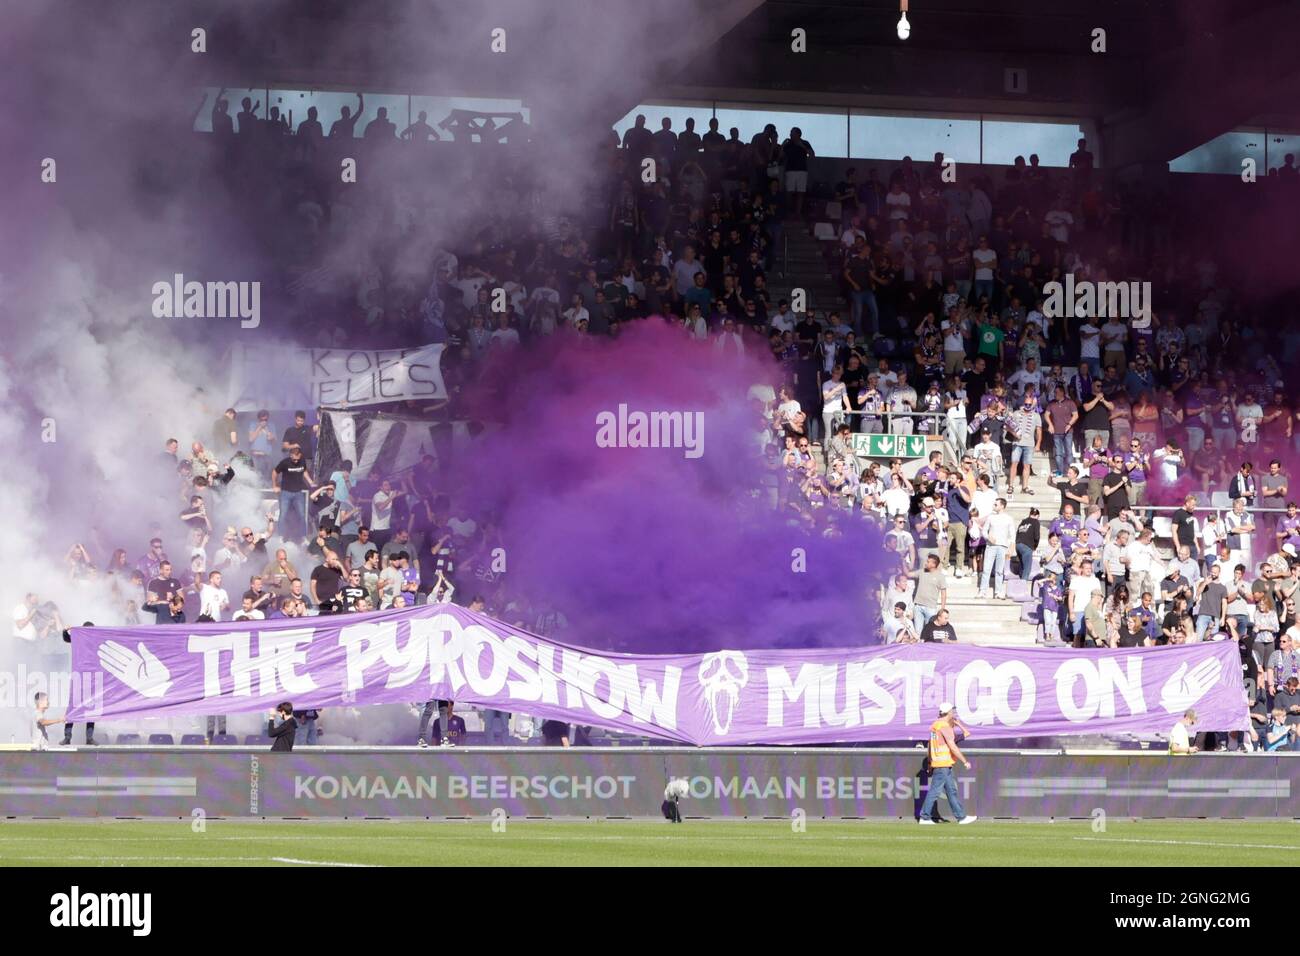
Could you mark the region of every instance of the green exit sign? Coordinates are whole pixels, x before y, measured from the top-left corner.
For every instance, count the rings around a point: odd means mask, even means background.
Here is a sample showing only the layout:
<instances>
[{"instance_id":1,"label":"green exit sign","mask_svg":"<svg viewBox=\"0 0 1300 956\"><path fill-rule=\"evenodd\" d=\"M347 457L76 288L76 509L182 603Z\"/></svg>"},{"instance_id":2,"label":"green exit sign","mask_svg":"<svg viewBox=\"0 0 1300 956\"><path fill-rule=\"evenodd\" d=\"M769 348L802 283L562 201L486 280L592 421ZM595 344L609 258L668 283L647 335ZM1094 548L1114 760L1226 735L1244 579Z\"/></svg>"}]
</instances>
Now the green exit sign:
<instances>
[{"instance_id":1,"label":"green exit sign","mask_svg":"<svg viewBox=\"0 0 1300 956\"><path fill-rule=\"evenodd\" d=\"M924 457L926 453L926 439L925 435L905 434L896 435L890 434L859 434L852 435L853 446L855 454L861 457L878 457L910 459Z\"/></svg>"}]
</instances>

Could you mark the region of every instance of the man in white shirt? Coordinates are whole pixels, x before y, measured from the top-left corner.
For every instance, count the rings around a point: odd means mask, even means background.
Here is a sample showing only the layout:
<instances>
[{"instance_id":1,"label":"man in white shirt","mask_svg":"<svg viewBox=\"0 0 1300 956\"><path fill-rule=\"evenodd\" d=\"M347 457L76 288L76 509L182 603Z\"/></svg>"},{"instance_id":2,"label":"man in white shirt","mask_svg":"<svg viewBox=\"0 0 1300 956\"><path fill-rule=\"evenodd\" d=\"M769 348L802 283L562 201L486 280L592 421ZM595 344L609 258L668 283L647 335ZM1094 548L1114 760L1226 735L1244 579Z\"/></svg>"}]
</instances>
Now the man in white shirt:
<instances>
[{"instance_id":1,"label":"man in white shirt","mask_svg":"<svg viewBox=\"0 0 1300 956\"><path fill-rule=\"evenodd\" d=\"M893 617L895 604L902 602L905 608L905 615L909 620L913 618L913 597L914 583L907 572L899 572L884 590L881 602L881 612L882 624Z\"/></svg>"},{"instance_id":2,"label":"man in white shirt","mask_svg":"<svg viewBox=\"0 0 1300 956\"><path fill-rule=\"evenodd\" d=\"M222 587L222 575L220 571L211 571L208 577L208 583L203 585L200 589L200 616L207 615L214 621L220 621L224 610L229 609L229 598L227 593Z\"/></svg>"},{"instance_id":3,"label":"man in white shirt","mask_svg":"<svg viewBox=\"0 0 1300 956\"><path fill-rule=\"evenodd\" d=\"M1006 598L1005 575L1007 554L1014 542L1016 530L1016 524L1011 515L1006 513L1006 500L998 497L994 502L992 514L987 519L984 529L986 545L978 592L979 597L986 598L990 579L992 577L994 596L1002 599Z\"/></svg>"},{"instance_id":4,"label":"man in white shirt","mask_svg":"<svg viewBox=\"0 0 1300 956\"><path fill-rule=\"evenodd\" d=\"M1187 755L1195 753L1198 749L1191 742L1189 730L1196 722L1196 714L1194 710L1188 710L1184 714L1169 732L1169 754L1174 755Z\"/></svg>"},{"instance_id":5,"label":"man in white shirt","mask_svg":"<svg viewBox=\"0 0 1300 956\"><path fill-rule=\"evenodd\" d=\"M895 181L885 198L889 220L906 219L910 218L911 198L909 194L903 190L901 181Z\"/></svg>"},{"instance_id":6,"label":"man in white shirt","mask_svg":"<svg viewBox=\"0 0 1300 956\"><path fill-rule=\"evenodd\" d=\"M1183 454L1175 442L1171 440L1163 448L1157 449L1152 453L1153 464L1160 469L1160 474L1163 482L1172 485L1177 483L1186 464Z\"/></svg>"},{"instance_id":7,"label":"man in white shirt","mask_svg":"<svg viewBox=\"0 0 1300 956\"><path fill-rule=\"evenodd\" d=\"M23 602L15 607L13 613L13 637L29 642L35 642L37 638L37 631L35 623L36 611L39 604L39 598L33 593L27 593Z\"/></svg>"},{"instance_id":8,"label":"man in white shirt","mask_svg":"<svg viewBox=\"0 0 1300 956\"><path fill-rule=\"evenodd\" d=\"M1093 561L1086 560L1081 563L1079 573L1072 574L1067 599L1070 618L1075 639L1075 646L1081 646L1084 632L1084 617L1093 593L1101 592L1101 584L1093 574Z\"/></svg>"},{"instance_id":9,"label":"man in white shirt","mask_svg":"<svg viewBox=\"0 0 1300 956\"><path fill-rule=\"evenodd\" d=\"M1079 327L1080 347L1080 362L1089 366L1093 378L1099 378L1101 374L1100 345L1101 329L1089 318Z\"/></svg>"},{"instance_id":10,"label":"man in white shirt","mask_svg":"<svg viewBox=\"0 0 1300 956\"><path fill-rule=\"evenodd\" d=\"M497 317L498 327L491 335L490 344L491 348L504 348L509 349L517 347L522 343L518 331L510 326L510 313L500 313Z\"/></svg>"},{"instance_id":11,"label":"man in white shirt","mask_svg":"<svg viewBox=\"0 0 1300 956\"><path fill-rule=\"evenodd\" d=\"M980 474L976 480L977 486L975 491L972 495L972 508L978 511L979 516L986 518L993 513L998 495L996 491L992 486L990 478L986 475Z\"/></svg>"},{"instance_id":12,"label":"man in white shirt","mask_svg":"<svg viewBox=\"0 0 1300 956\"><path fill-rule=\"evenodd\" d=\"M213 556L212 563L213 567L220 570L229 569L237 571L245 561L245 556L239 545L238 536L232 527L223 535L223 547L217 550Z\"/></svg>"},{"instance_id":13,"label":"man in white shirt","mask_svg":"<svg viewBox=\"0 0 1300 956\"><path fill-rule=\"evenodd\" d=\"M1017 399L1023 398L1027 387L1033 387L1035 395L1043 395L1043 375L1035 359L1031 358L1026 361L1025 365L1006 379L1006 384Z\"/></svg>"},{"instance_id":14,"label":"man in white shirt","mask_svg":"<svg viewBox=\"0 0 1300 956\"><path fill-rule=\"evenodd\" d=\"M1122 379L1127 370L1126 343L1128 333L1127 326L1116 317L1110 317L1100 329L1101 338L1104 346L1103 367L1109 367L1113 365L1118 368L1118 375Z\"/></svg>"},{"instance_id":15,"label":"man in white shirt","mask_svg":"<svg viewBox=\"0 0 1300 956\"><path fill-rule=\"evenodd\" d=\"M914 429L914 419L907 414L917 409L917 391L908 383L906 371L899 371L897 375L897 384L889 391L888 400L891 413L899 413L891 415L890 424L890 432L894 434L911 434Z\"/></svg>"},{"instance_id":16,"label":"man in white shirt","mask_svg":"<svg viewBox=\"0 0 1300 956\"><path fill-rule=\"evenodd\" d=\"M911 617L907 615L907 605L900 601L895 604L893 616L884 622L883 629L886 644L909 643L919 643L919 636L915 628Z\"/></svg>"},{"instance_id":17,"label":"man in white shirt","mask_svg":"<svg viewBox=\"0 0 1300 956\"><path fill-rule=\"evenodd\" d=\"M911 493L897 477L891 476L891 486L883 493L886 513L892 516L905 516L910 509L911 501Z\"/></svg>"},{"instance_id":18,"label":"man in white shirt","mask_svg":"<svg viewBox=\"0 0 1300 956\"><path fill-rule=\"evenodd\" d=\"M1069 241L1070 227L1074 222L1073 215L1068 211L1069 199L1062 194L1045 216L1045 221L1049 227L1049 233L1055 241L1067 245Z\"/></svg>"},{"instance_id":19,"label":"man in white shirt","mask_svg":"<svg viewBox=\"0 0 1300 956\"><path fill-rule=\"evenodd\" d=\"M1128 546L1129 558L1129 580L1130 594L1139 599L1144 593L1159 594L1155 584L1165 576L1154 543L1154 531L1149 528L1144 528L1139 532L1137 540Z\"/></svg>"},{"instance_id":20,"label":"man in white shirt","mask_svg":"<svg viewBox=\"0 0 1300 956\"><path fill-rule=\"evenodd\" d=\"M265 620L265 615L263 611L253 606L253 598L246 596L242 600L242 605L240 610L233 616L232 620L236 621L249 620Z\"/></svg>"},{"instance_id":21,"label":"man in white shirt","mask_svg":"<svg viewBox=\"0 0 1300 956\"><path fill-rule=\"evenodd\" d=\"M380 487L371 498L370 536L376 548L381 550L391 536L391 522L394 502L396 497L390 480L384 479L381 483Z\"/></svg>"},{"instance_id":22,"label":"man in white shirt","mask_svg":"<svg viewBox=\"0 0 1300 956\"><path fill-rule=\"evenodd\" d=\"M787 300L781 299L776 313L772 314L769 321L772 328L782 332L795 330L796 320L794 313L790 311Z\"/></svg>"}]
</instances>

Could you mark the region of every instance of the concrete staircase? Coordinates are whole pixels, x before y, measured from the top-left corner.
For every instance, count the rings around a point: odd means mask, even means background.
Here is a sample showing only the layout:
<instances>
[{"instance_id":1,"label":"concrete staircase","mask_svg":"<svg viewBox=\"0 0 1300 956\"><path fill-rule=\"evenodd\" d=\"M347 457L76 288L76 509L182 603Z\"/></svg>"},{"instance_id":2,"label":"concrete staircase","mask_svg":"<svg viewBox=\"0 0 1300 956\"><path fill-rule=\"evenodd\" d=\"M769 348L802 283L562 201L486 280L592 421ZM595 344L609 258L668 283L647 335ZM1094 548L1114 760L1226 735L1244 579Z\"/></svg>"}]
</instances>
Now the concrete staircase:
<instances>
[{"instance_id":1,"label":"concrete staircase","mask_svg":"<svg viewBox=\"0 0 1300 956\"><path fill-rule=\"evenodd\" d=\"M969 574L961 579L948 574L950 617L961 643L988 646L1034 646L1037 642L1038 626L1021 620L1021 605L1016 601L977 597L977 577ZM1050 475L1050 463L1047 454L1038 454L1034 462L1034 473L1029 483L1033 496L1017 492L1008 501L1007 509L1016 523L1028 516L1030 507L1038 507L1045 534L1047 525L1056 514L1060 495L1048 482Z\"/></svg>"},{"instance_id":2,"label":"concrete staircase","mask_svg":"<svg viewBox=\"0 0 1300 956\"><path fill-rule=\"evenodd\" d=\"M823 254L823 244L811 235L808 224L788 218L784 223L782 246L774 250L768 284L773 306L781 299L790 299L792 288L803 288L808 296L808 307L823 316L834 309L847 313L848 305L842 297L838 276L832 275ZM1015 601L977 598L977 577L969 574L960 579L948 574L950 616L961 642L989 646L1034 646L1037 640L1038 626L1021 621L1021 605ZM1008 510L1017 524L1036 505L1047 523L1055 516L1060 494L1046 481L1050 474L1050 461L1045 453L1035 457L1033 477L1029 483L1034 495L1016 494L1008 500Z\"/></svg>"},{"instance_id":3,"label":"concrete staircase","mask_svg":"<svg viewBox=\"0 0 1300 956\"><path fill-rule=\"evenodd\" d=\"M816 310L823 317L830 311L846 311L848 307L841 295L838 277L831 274L822 252L822 243L811 235L806 224L796 219L786 219L784 223L782 246L773 251L767 285L774 309L781 298L790 300L792 288L803 288L807 294L808 308Z\"/></svg>"}]
</instances>

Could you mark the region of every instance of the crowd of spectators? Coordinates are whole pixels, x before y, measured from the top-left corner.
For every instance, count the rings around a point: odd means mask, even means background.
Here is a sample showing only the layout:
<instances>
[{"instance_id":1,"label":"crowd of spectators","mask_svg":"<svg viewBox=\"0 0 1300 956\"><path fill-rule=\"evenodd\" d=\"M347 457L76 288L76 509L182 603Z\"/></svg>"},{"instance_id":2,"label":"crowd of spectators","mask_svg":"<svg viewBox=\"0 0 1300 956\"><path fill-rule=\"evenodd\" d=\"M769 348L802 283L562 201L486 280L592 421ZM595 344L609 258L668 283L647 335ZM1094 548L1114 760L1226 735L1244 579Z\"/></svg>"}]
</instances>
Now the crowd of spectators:
<instances>
[{"instance_id":1,"label":"crowd of spectators","mask_svg":"<svg viewBox=\"0 0 1300 956\"><path fill-rule=\"evenodd\" d=\"M945 574L978 574L980 594L1005 599L1008 572L1040 581L1046 638L1109 646L1221 638L1240 641L1247 675L1267 701L1300 672L1300 655L1289 649L1300 525L1288 497L1285 463L1300 447L1284 369L1296 342L1201 249L1180 250L1133 196L1104 182L1083 140L1066 170L1048 170L1033 157L1006 169L951 173L942 156L810 182L814 148L795 127L783 138L771 124L745 143L736 130L675 131L667 118L653 134L640 116L633 128L594 151L595 197L567 216L514 202L508 214L487 216L454 252L439 248L416 281L365 268L326 340L378 328L449 345L444 370L450 398L437 413L454 418L461 389L491 372L492 356L552 335L616 337L627 321L665 321L719 354L768 353L777 363L770 390L760 389L778 506L809 520L863 518L876 524L912 582L886 587L881 635L887 640L956 640L944 603ZM182 456L173 438L159 467L178 476L176 514L136 562L120 547L102 566L81 543L67 557L76 578L114 575L125 623L257 619L397 608L460 594L501 618L545 636L564 626L562 610L508 590L489 557L498 545L490 519L458 514L430 456L406 473L358 484L347 461L329 476L311 474L316 435L301 411L290 426L265 410L246 422L230 410ZM830 218L840 236L823 244L827 267L842 285L843 303L815 303L798 312L767 287L784 230L807 230ZM212 116L214 133L235 148L277 150L300 166L329 138L350 136L365 108L360 99L325 135L315 115L293 132L278 114L257 121L248 102L234 123L220 105ZM1078 281L1150 281L1154 321L1053 314L1044 287L1069 273ZM867 461L853 440L856 433L943 436L956 454L951 466L938 451L909 479L899 461ZM220 499L239 473L275 491L262 527L227 522ZM1062 498L1057 517L1016 522L1007 501L1035 493L1028 478L1045 451ZM61 629L56 609L32 594L14 614L16 637L44 641ZM1156 505L1183 502L1174 517L1176 559L1162 562L1153 544ZM402 133L378 113L362 139L384 143L437 138L425 119ZM292 214L309 221L330 192L306 175ZM1226 492L1235 503L1221 519L1202 506L1212 492ZM322 289L302 277L292 291L316 309ZM499 184L519 199L536 187L520 179Z\"/></svg>"}]
</instances>

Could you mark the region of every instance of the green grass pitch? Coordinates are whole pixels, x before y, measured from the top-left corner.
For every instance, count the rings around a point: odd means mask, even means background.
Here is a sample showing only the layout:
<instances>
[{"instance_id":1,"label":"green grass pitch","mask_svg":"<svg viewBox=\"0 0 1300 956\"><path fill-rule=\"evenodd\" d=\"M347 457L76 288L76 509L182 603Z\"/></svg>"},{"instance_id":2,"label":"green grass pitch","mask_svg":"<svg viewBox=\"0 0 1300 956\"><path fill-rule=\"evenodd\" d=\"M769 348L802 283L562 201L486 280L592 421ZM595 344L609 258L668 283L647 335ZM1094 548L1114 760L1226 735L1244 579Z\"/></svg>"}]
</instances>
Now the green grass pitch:
<instances>
[{"instance_id":1,"label":"green grass pitch","mask_svg":"<svg viewBox=\"0 0 1300 956\"><path fill-rule=\"evenodd\" d=\"M767 865L845 866L1078 865L1119 866L1284 865L1300 847L1300 825L1292 821L1109 821L1103 833L1095 831L1090 820L1035 823L981 820L968 826L921 827L910 821L811 821L801 833L784 821L608 821L507 820L503 832L494 832L491 821L207 822L205 832L193 832L190 821L0 822L0 866L368 866L579 865L670 866Z\"/></svg>"}]
</instances>

